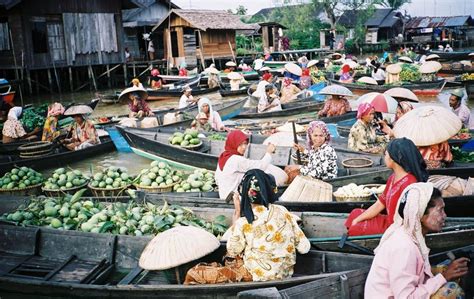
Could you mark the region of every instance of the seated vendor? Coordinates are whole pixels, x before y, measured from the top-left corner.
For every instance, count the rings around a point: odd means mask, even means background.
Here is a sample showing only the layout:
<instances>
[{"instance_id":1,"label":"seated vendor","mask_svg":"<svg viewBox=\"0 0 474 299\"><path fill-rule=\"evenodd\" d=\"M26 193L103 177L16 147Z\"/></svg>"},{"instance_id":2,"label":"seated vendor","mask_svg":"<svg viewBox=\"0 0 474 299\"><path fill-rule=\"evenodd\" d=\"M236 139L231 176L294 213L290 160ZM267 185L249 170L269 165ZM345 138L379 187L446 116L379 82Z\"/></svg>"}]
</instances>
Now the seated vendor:
<instances>
[{"instance_id":1,"label":"seated vendor","mask_svg":"<svg viewBox=\"0 0 474 299\"><path fill-rule=\"evenodd\" d=\"M144 89L142 90L138 90L130 92L128 95L130 101L128 105L130 110L129 117L132 118L141 118L155 115L153 113L146 102L147 93Z\"/></svg>"},{"instance_id":2,"label":"seated vendor","mask_svg":"<svg viewBox=\"0 0 474 299\"><path fill-rule=\"evenodd\" d=\"M265 86L265 94L262 95L258 103L257 109L258 113L277 111L281 111L282 109L280 101L277 95L275 95L275 88L273 84L268 84L270 85Z\"/></svg>"},{"instance_id":3,"label":"seated vendor","mask_svg":"<svg viewBox=\"0 0 474 299\"><path fill-rule=\"evenodd\" d=\"M330 99L326 100L325 104L322 110L318 112L318 116L321 117L332 117L341 115L346 114L346 113L351 111L351 108L348 100L342 95L332 95Z\"/></svg>"},{"instance_id":4,"label":"seated vendor","mask_svg":"<svg viewBox=\"0 0 474 299\"><path fill-rule=\"evenodd\" d=\"M297 86L293 84L292 79L287 77L283 79L283 81L281 89L281 97L280 99L283 104L290 102L296 99L297 98L297 94L301 92L301 89L297 87Z\"/></svg>"},{"instance_id":5,"label":"seated vendor","mask_svg":"<svg viewBox=\"0 0 474 299\"><path fill-rule=\"evenodd\" d=\"M69 107L64 114L73 117L75 121L70 130L71 137L63 141L64 145L71 151L84 149L101 143L97 132L94 125L91 121L87 119L87 114L91 113L92 111L89 106L83 105Z\"/></svg>"},{"instance_id":6,"label":"seated vendor","mask_svg":"<svg viewBox=\"0 0 474 299\"><path fill-rule=\"evenodd\" d=\"M22 107L14 107L9 110L7 118L3 126L2 134L4 135L2 140L4 144L26 139L34 139L36 134L40 132L40 128L35 128L31 133L26 133L25 129L19 120L23 110Z\"/></svg>"}]
</instances>

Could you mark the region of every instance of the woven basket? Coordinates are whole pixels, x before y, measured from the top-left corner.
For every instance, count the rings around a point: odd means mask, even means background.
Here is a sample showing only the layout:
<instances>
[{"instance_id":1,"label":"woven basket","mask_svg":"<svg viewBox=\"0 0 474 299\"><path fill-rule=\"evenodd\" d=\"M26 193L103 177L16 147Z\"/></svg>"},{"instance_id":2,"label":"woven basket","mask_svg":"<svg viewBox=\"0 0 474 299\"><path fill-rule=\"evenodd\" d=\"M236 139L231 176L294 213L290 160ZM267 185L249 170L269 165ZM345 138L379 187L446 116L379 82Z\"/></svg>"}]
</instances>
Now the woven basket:
<instances>
[{"instance_id":1,"label":"woven basket","mask_svg":"<svg viewBox=\"0 0 474 299\"><path fill-rule=\"evenodd\" d=\"M59 190L45 189L47 188L42 187L42 190L45 195L49 197L61 197L66 194L70 194L72 195L83 188L87 187L88 185L88 181L87 181L82 185L67 189Z\"/></svg>"},{"instance_id":2,"label":"woven basket","mask_svg":"<svg viewBox=\"0 0 474 299\"><path fill-rule=\"evenodd\" d=\"M369 188L379 187L383 185L384 184L366 184L361 186ZM384 193L382 192L378 193L375 193L378 195Z\"/></svg>"},{"instance_id":3,"label":"woven basket","mask_svg":"<svg viewBox=\"0 0 474 299\"><path fill-rule=\"evenodd\" d=\"M102 188L91 187L90 182L87 186L90 190L94 197L108 197L117 196L121 194L132 185L129 184L124 187L110 189Z\"/></svg>"},{"instance_id":4,"label":"woven basket","mask_svg":"<svg viewBox=\"0 0 474 299\"><path fill-rule=\"evenodd\" d=\"M294 180L288 187L282 195L279 200L281 201L300 202L328 202L332 201L332 193L333 189L331 185L325 182L305 176L299 175Z\"/></svg>"},{"instance_id":5,"label":"woven basket","mask_svg":"<svg viewBox=\"0 0 474 299\"><path fill-rule=\"evenodd\" d=\"M137 190L146 192L147 193L156 193L171 192L173 191L173 187L179 182L175 182L175 183L162 187L140 186L142 185L134 184L133 185Z\"/></svg>"},{"instance_id":6,"label":"woven basket","mask_svg":"<svg viewBox=\"0 0 474 299\"><path fill-rule=\"evenodd\" d=\"M0 189L0 195L20 196L37 195L41 193L41 189L42 183L34 185L23 188L11 189Z\"/></svg>"},{"instance_id":7,"label":"woven basket","mask_svg":"<svg viewBox=\"0 0 474 299\"><path fill-rule=\"evenodd\" d=\"M335 200L338 202L357 202L368 201L371 199L371 195L367 196L347 196L349 197L342 196L338 196L334 195Z\"/></svg>"},{"instance_id":8,"label":"woven basket","mask_svg":"<svg viewBox=\"0 0 474 299\"><path fill-rule=\"evenodd\" d=\"M373 161L367 158L349 158L342 161L342 165L346 168L363 168L372 167L373 163Z\"/></svg>"}]
</instances>

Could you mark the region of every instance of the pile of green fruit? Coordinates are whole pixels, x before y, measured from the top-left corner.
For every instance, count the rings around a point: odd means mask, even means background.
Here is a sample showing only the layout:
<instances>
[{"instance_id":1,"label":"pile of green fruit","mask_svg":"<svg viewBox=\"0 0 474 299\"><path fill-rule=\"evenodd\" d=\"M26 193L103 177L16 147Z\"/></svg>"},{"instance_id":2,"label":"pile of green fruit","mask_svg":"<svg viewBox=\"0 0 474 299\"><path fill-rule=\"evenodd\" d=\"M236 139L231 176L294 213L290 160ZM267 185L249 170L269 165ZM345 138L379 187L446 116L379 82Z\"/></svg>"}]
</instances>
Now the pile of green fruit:
<instances>
[{"instance_id":1,"label":"pile of green fruit","mask_svg":"<svg viewBox=\"0 0 474 299\"><path fill-rule=\"evenodd\" d=\"M400 66L402 66L402 70L400 74L400 80L402 81L409 82L413 82L420 81L421 79L421 74L419 70L419 67L415 65L406 63L404 63Z\"/></svg>"},{"instance_id":2,"label":"pile of green fruit","mask_svg":"<svg viewBox=\"0 0 474 299\"><path fill-rule=\"evenodd\" d=\"M57 168L54 172L47 180L44 184L44 189L49 190L64 190L82 186L88 182L89 178L83 175L81 171L77 170L72 170L68 171L64 168Z\"/></svg>"},{"instance_id":3,"label":"pile of green fruit","mask_svg":"<svg viewBox=\"0 0 474 299\"><path fill-rule=\"evenodd\" d=\"M89 185L94 188L109 189L113 189L124 188L130 185L132 181L132 177L128 174L126 169L117 167L111 166L94 175Z\"/></svg>"},{"instance_id":4,"label":"pile of green fruit","mask_svg":"<svg viewBox=\"0 0 474 299\"><path fill-rule=\"evenodd\" d=\"M214 133L209 136L206 137L210 140L219 141L225 141L226 139L227 138L223 135L218 133Z\"/></svg>"},{"instance_id":5,"label":"pile of green fruit","mask_svg":"<svg viewBox=\"0 0 474 299\"><path fill-rule=\"evenodd\" d=\"M48 106L47 104L43 104L43 105L33 108L28 108L23 111L20 121L27 132L33 131L36 128L43 128L45 122L45 118L44 115L46 115Z\"/></svg>"},{"instance_id":6,"label":"pile of green fruit","mask_svg":"<svg viewBox=\"0 0 474 299\"><path fill-rule=\"evenodd\" d=\"M461 75L461 80L464 81L469 81L474 80L474 73L465 73Z\"/></svg>"},{"instance_id":7,"label":"pile of green fruit","mask_svg":"<svg viewBox=\"0 0 474 299\"><path fill-rule=\"evenodd\" d=\"M5 173L5 174L0 180L0 185L2 189L22 189L30 186L34 186L43 183L43 178L42 174L30 168L26 167L22 167L20 168L14 168L9 172Z\"/></svg>"},{"instance_id":8,"label":"pile of green fruit","mask_svg":"<svg viewBox=\"0 0 474 299\"><path fill-rule=\"evenodd\" d=\"M168 164L164 162L153 161L150 165L150 168L142 170L139 177L138 184L139 187L155 187L153 188L162 187L166 187L178 182L181 181L183 174L181 171L176 170L172 170Z\"/></svg>"},{"instance_id":9,"label":"pile of green fruit","mask_svg":"<svg viewBox=\"0 0 474 299\"><path fill-rule=\"evenodd\" d=\"M62 198L48 198L42 197L32 198L26 207L22 206L13 212L4 214L1 218L8 221L12 221L24 226L28 225L39 226L48 226L52 228L64 230L74 230L97 233L107 233L138 236L147 235L154 235L176 226L194 226L203 228L218 236L223 234L227 229L225 216L219 215L211 222L206 221L195 215L192 210L175 205L169 205L165 202L162 207L151 203L141 204L131 201L126 204L118 202L113 204L104 205L103 203L90 200L81 200L81 196L86 189L82 189L72 196L68 195Z\"/></svg>"},{"instance_id":10,"label":"pile of green fruit","mask_svg":"<svg viewBox=\"0 0 474 299\"><path fill-rule=\"evenodd\" d=\"M169 139L169 143L173 145L177 145L183 147L187 147L200 144L202 142L201 141L198 136L198 131L193 129L187 129L184 133L180 132L175 132Z\"/></svg>"},{"instance_id":11,"label":"pile of green fruit","mask_svg":"<svg viewBox=\"0 0 474 299\"><path fill-rule=\"evenodd\" d=\"M188 176L187 179L178 184L173 187L173 190L177 192L208 192L213 191L215 183L214 177L213 173L205 169L198 169Z\"/></svg>"}]
</instances>

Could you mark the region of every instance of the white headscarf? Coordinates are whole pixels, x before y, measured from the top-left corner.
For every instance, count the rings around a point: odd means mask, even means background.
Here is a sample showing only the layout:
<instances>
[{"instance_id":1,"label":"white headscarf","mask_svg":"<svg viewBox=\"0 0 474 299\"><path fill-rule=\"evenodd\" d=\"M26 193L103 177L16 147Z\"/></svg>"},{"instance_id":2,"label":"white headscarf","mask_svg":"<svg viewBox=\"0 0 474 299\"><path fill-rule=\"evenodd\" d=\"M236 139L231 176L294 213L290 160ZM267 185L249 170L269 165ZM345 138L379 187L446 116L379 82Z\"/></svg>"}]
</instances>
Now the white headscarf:
<instances>
[{"instance_id":1,"label":"white headscarf","mask_svg":"<svg viewBox=\"0 0 474 299\"><path fill-rule=\"evenodd\" d=\"M18 107L18 106L10 109L8 115L8 119L18 120L22 112L22 107Z\"/></svg>"},{"instance_id":2,"label":"white headscarf","mask_svg":"<svg viewBox=\"0 0 474 299\"><path fill-rule=\"evenodd\" d=\"M433 191L433 183L415 183L408 186L402 193L398 202L394 218L394 222L386 231L382 237L379 246L374 250L375 254L381 245L392 236L394 232L401 228L408 234L419 249L421 254L424 258L425 264L429 265L429 253L430 249L426 246L425 238L422 233L422 228L421 219L425 212ZM399 207L402 202L405 202L405 206L403 212L404 218L401 217L398 212Z\"/></svg>"},{"instance_id":3,"label":"white headscarf","mask_svg":"<svg viewBox=\"0 0 474 299\"><path fill-rule=\"evenodd\" d=\"M212 124L213 122L214 117L212 105L209 99L207 98L201 98L198 103L198 112L200 113L204 111L202 111L202 107L205 103L206 104L209 106L209 113L208 122Z\"/></svg>"}]
</instances>

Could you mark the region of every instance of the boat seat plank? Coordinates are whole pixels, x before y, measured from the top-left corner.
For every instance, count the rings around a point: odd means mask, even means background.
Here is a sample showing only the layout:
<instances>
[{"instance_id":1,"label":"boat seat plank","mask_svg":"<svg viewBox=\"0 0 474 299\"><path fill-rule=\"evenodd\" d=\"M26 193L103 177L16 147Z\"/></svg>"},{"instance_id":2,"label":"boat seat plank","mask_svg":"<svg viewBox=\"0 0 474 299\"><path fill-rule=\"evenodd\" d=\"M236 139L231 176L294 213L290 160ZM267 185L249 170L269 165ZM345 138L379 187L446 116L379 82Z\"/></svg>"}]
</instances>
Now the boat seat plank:
<instances>
[{"instance_id":1,"label":"boat seat plank","mask_svg":"<svg viewBox=\"0 0 474 299\"><path fill-rule=\"evenodd\" d=\"M53 275L50 279L52 281L58 282L79 283L90 276L92 270L96 268L100 263L95 262L85 261L75 259L66 265L59 271ZM90 279L95 277L100 273L96 273Z\"/></svg>"},{"instance_id":2,"label":"boat seat plank","mask_svg":"<svg viewBox=\"0 0 474 299\"><path fill-rule=\"evenodd\" d=\"M0 277L9 273L20 266L20 265L28 260L34 256L30 255L20 255L1 252L0 255Z\"/></svg>"},{"instance_id":3,"label":"boat seat plank","mask_svg":"<svg viewBox=\"0 0 474 299\"><path fill-rule=\"evenodd\" d=\"M145 270L140 267L136 267L126 275L118 284L119 285L127 285L131 283L134 279L144 271Z\"/></svg>"}]
</instances>

